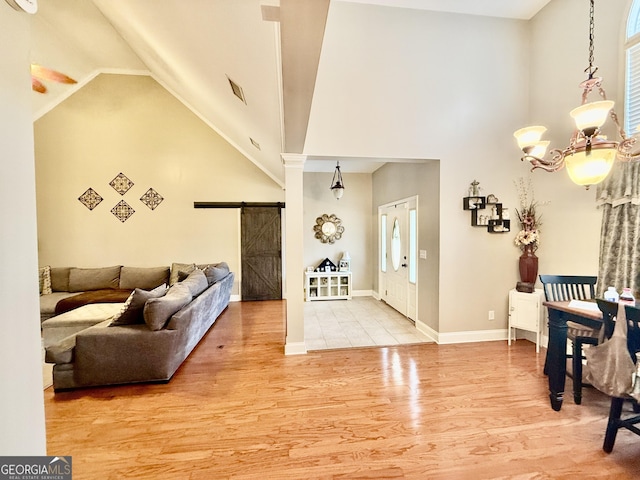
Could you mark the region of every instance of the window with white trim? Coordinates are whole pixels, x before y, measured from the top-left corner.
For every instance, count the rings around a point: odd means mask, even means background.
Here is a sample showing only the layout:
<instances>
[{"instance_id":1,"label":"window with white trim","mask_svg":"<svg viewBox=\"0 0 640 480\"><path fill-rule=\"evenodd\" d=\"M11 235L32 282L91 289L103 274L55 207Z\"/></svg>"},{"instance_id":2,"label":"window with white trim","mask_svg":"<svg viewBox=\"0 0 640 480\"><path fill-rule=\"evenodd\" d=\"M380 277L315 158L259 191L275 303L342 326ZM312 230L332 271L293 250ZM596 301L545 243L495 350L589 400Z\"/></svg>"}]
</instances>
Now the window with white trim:
<instances>
[{"instance_id":1,"label":"window with white trim","mask_svg":"<svg viewBox=\"0 0 640 480\"><path fill-rule=\"evenodd\" d=\"M627 23L625 49L626 65L625 100L625 131L631 136L640 125L640 0L634 0L630 10Z\"/></svg>"}]
</instances>

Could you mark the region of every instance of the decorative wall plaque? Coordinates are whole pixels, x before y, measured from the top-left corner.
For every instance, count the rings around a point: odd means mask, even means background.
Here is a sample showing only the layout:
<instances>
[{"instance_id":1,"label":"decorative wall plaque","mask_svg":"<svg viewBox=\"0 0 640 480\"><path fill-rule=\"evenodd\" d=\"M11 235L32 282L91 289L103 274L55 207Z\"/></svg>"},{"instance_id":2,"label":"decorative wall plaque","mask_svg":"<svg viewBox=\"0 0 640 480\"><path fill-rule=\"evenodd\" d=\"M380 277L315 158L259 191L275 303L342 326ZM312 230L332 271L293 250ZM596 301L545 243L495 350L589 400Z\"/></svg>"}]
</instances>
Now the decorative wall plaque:
<instances>
[{"instance_id":1,"label":"decorative wall plaque","mask_svg":"<svg viewBox=\"0 0 640 480\"><path fill-rule=\"evenodd\" d=\"M94 190L91 188L89 188L77 199L90 210L93 210L98 204L102 202L103 198Z\"/></svg>"},{"instance_id":2,"label":"decorative wall plaque","mask_svg":"<svg viewBox=\"0 0 640 480\"><path fill-rule=\"evenodd\" d=\"M139 200L146 205L153 211L164 199L159 193L152 188L149 188L145 194Z\"/></svg>"},{"instance_id":3,"label":"decorative wall plaque","mask_svg":"<svg viewBox=\"0 0 640 480\"><path fill-rule=\"evenodd\" d=\"M122 199L116 206L112 208L111 213L122 222L124 222L132 216L136 211Z\"/></svg>"},{"instance_id":4,"label":"decorative wall plaque","mask_svg":"<svg viewBox=\"0 0 640 480\"><path fill-rule=\"evenodd\" d=\"M121 195L123 195L135 184L131 180L122 173L120 173L108 184L113 188Z\"/></svg>"}]
</instances>

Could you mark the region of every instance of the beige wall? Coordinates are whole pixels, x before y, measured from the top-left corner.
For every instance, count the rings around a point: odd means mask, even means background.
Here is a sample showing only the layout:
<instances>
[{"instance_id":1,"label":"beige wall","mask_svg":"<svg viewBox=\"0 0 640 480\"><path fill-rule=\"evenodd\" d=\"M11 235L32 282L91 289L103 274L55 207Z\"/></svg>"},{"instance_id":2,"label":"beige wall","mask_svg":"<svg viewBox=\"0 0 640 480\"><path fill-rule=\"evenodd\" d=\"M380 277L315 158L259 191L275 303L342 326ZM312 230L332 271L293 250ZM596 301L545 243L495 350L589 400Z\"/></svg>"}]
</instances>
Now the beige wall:
<instances>
[{"instance_id":1,"label":"beige wall","mask_svg":"<svg viewBox=\"0 0 640 480\"><path fill-rule=\"evenodd\" d=\"M0 371L2 390L0 397L0 456L46 455L44 404L42 389L42 375L38 297L36 230L36 213L32 125L30 104L31 98L29 71L29 15L15 11L4 2L0 6L0 73L0 144L2 148L0 159L0 203L3 207L0 211L0 268L4 273L0 279Z\"/></svg>"},{"instance_id":2,"label":"beige wall","mask_svg":"<svg viewBox=\"0 0 640 480\"><path fill-rule=\"evenodd\" d=\"M528 26L524 21L335 2L331 4L304 153L320 155L350 155L359 157L439 159L439 287L438 310L429 321L443 335L441 341L464 341L503 335L507 325L507 291L516 285L518 250L513 244L513 235L489 235L486 230L470 227L469 212L462 211L462 198L467 194L468 184L477 178L487 193L496 193L507 207L514 208L517 197L513 180L528 173L521 161L511 133L527 122L527 91L528 62L524 54L529 47ZM324 62L342 68L322 69ZM463 338L459 333L482 332ZM489 320L489 310L495 311L495 320Z\"/></svg>"},{"instance_id":3,"label":"beige wall","mask_svg":"<svg viewBox=\"0 0 640 480\"><path fill-rule=\"evenodd\" d=\"M372 191L372 176L368 174L355 174L343 173L345 188L344 196L337 201L330 190L333 173L304 173L304 258L305 266L316 266L327 257L337 265L344 252L348 251L351 257L351 265L353 289L371 293L373 274L376 270L371 263L373 236L371 211ZM334 214L342 220L345 231L341 239L332 244L324 244L314 237L314 227L317 217L326 214Z\"/></svg>"},{"instance_id":4,"label":"beige wall","mask_svg":"<svg viewBox=\"0 0 640 480\"><path fill-rule=\"evenodd\" d=\"M174 262L208 262L227 261L233 271L239 272L239 212L234 209L194 209L193 201L284 201L283 190L150 77L102 74L56 108L35 122L36 166L40 265L102 266L115 264L145 266L168 265ZM91 212L77 200L90 186L105 199ZM123 197L108 184L120 171L133 181L134 185ZM109 212L122 199L134 208L135 212L124 224ZM152 186L165 200L153 211L138 199Z\"/></svg>"},{"instance_id":5,"label":"beige wall","mask_svg":"<svg viewBox=\"0 0 640 480\"><path fill-rule=\"evenodd\" d=\"M373 173L373 196L372 215L374 219L374 238L371 262L374 266L373 273L374 290L378 292L379 250L379 237L377 233L378 207L391 202L418 195L418 249L427 251L427 259L418 259L418 314L417 319L435 331L439 331L439 306L440 224L439 162L431 161L424 164L389 163Z\"/></svg>"}]
</instances>

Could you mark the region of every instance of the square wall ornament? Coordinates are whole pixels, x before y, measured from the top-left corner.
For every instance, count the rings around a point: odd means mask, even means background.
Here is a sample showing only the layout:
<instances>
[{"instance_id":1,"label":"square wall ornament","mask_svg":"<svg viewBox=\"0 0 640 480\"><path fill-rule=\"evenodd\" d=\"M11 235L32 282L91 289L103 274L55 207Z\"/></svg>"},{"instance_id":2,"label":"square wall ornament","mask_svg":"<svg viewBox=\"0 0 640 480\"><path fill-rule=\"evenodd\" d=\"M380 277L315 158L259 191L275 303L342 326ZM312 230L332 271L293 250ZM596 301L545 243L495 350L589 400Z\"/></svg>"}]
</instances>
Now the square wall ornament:
<instances>
[{"instance_id":1,"label":"square wall ornament","mask_svg":"<svg viewBox=\"0 0 640 480\"><path fill-rule=\"evenodd\" d=\"M111 213L123 223L131 217L136 211L122 199L118 204L111 209Z\"/></svg>"},{"instance_id":2,"label":"square wall ornament","mask_svg":"<svg viewBox=\"0 0 640 480\"><path fill-rule=\"evenodd\" d=\"M164 199L159 193L152 188L149 188L145 194L139 200L151 209L151 210L155 210Z\"/></svg>"},{"instance_id":3,"label":"square wall ornament","mask_svg":"<svg viewBox=\"0 0 640 480\"><path fill-rule=\"evenodd\" d=\"M131 180L122 173L120 173L108 184L113 188L121 195L123 195L135 184Z\"/></svg>"},{"instance_id":4,"label":"square wall ornament","mask_svg":"<svg viewBox=\"0 0 640 480\"><path fill-rule=\"evenodd\" d=\"M90 210L92 210L99 204L104 200L96 191L89 187L78 199L80 202Z\"/></svg>"}]
</instances>

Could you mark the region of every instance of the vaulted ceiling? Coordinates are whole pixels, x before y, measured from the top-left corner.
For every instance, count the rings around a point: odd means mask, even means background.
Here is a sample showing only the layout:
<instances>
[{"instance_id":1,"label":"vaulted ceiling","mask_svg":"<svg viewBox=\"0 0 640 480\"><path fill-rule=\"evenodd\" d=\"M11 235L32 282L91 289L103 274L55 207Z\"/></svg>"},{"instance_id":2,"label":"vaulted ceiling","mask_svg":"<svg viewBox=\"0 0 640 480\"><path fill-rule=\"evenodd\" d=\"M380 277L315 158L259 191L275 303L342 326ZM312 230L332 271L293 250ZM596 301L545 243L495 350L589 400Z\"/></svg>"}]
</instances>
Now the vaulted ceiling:
<instances>
[{"instance_id":1,"label":"vaulted ceiling","mask_svg":"<svg viewBox=\"0 0 640 480\"><path fill-rule=\"evenodd\" d=\"M39 12L32 17L32 62L64 72L80 82L74 86L47 83L48 94L33 93L34 118L40 117L100 73L146 74L152 76L275 181L283 186L284 176L280 152L302 153L303 149L325 26L330 8L329 0L93 0L41 0ZM528 19L540 10L549 0L393 0L331 0L409 8ZM240 87L243 100L234 95L230 80ZM343 171L349 171L349 165L343 164ZM352 159L354 165L363 159Z\"/></svg>"}]
</instances>

